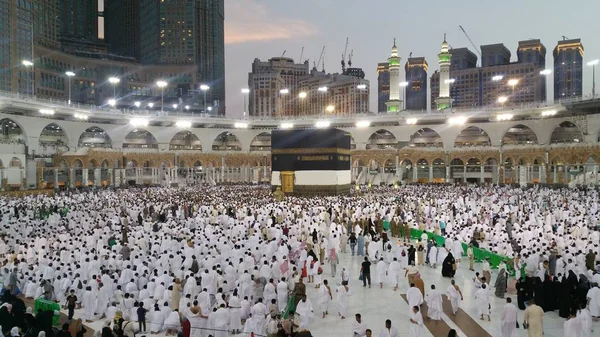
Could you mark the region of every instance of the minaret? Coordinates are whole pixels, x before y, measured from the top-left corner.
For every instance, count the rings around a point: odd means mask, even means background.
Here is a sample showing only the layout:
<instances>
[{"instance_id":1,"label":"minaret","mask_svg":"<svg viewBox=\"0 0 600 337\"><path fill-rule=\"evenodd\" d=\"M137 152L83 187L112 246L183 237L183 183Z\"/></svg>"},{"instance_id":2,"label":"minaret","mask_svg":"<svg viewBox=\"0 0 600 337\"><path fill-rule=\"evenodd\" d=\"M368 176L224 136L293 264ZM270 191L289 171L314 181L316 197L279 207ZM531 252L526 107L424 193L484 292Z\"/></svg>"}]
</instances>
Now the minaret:
<instances>
[{"instance_id":1,"label":"minaret","mask_svg":"<svg viewBox=\"0 0 600 337\"><path fill-rule=\"evenodd\" d=\"M438 54L440 72L439 81L439 97L435 100L438 110L443 110L447 108L451 108L453 99L450 96L450 77L451 55L448 48L448 44L446 40L446 34L444 34L444 41L443 41L440 54Z\"/></svg>"},{"instance_id":2,"label":"minaret","mask_svg":"<svg viewBox=\"0 0 600 337\"><path fill-rule=\"evenodd\" d=\"M386 104L388 112L398 112L401 110L402 102L400 99L400 67L401 59L398 55L398 52L396 44L396 40L394 37L394 43L391 55L388 59L389 64L390 82L390 93L389 100Z\"/></svg>"}]
</instances>

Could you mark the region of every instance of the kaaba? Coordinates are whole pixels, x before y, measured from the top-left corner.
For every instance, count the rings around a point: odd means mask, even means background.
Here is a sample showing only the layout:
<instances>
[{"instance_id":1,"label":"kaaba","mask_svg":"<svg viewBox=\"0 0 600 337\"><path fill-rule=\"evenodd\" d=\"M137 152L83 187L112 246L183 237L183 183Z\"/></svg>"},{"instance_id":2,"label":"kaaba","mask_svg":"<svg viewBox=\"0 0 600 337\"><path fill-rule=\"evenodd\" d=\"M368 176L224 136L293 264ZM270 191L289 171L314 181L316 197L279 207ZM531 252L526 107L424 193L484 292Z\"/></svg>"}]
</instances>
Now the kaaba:
<instances>
[{"instance_id":1,"label":"kaaba","mask_svg":"<svg viewBox=\"0 0 600 337\"><path fill-rule=\"evenodd\" d=\"M272 190L276 190L279 186L283 192L289 195L300 196L316 196L349 194L351 182L351 164L350 151L351 137L349 133L341 130L331 128L327 129L272 130L271 139L272 172L271 179Z\"/></svg>"}]
</instances>

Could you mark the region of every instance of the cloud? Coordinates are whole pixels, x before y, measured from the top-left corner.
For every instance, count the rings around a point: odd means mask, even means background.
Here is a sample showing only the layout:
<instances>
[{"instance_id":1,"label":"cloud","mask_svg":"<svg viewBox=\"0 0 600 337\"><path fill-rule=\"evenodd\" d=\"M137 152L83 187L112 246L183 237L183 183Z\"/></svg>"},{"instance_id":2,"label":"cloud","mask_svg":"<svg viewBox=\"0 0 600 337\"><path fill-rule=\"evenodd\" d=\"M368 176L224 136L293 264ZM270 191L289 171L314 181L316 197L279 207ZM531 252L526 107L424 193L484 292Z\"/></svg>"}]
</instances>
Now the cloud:
<instances>
[{"instance_id":1,"label":"cloud","mask_svg":"<svg viewBox=\"0 0 600 337\"><path fill-rule=\"evenodd\" d=\"M259 3L255 0L227 0L225 3L225 44L237 44L251 42L260 42L303 37L310 36L317 34L318 30L314 25L305 21L297 19L287 18L271 12L265 5Z\"/></svg>"}]
</instances>

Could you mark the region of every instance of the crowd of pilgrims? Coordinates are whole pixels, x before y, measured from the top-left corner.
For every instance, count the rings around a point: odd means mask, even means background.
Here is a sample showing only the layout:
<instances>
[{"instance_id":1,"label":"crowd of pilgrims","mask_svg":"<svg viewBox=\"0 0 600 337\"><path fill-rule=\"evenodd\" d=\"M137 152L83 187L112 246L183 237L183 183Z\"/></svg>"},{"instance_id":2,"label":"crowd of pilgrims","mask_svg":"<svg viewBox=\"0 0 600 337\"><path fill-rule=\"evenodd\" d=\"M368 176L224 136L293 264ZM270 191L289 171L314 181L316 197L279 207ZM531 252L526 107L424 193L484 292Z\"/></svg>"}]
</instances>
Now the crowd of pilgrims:
<instances>
[{"instance_id":1,"label":"crowd of pilgrims","mask_svg":"<svg viewBox=\"0 0 600 337\"><path fill-rule=\"evenodd\" d=\"M336 314L344 319L348 312L348 272L344 269L335 275L340 253L347 253L347 243L353 254L366 255L376 265L374 275L382 282L386 274L397 287L398 275L410 265L441 265L444 276L453 277L463 252L462 243L489 250L511 259L501 266L495 284L497 297L515 287L520 310L532 299L546 311L558 310L562 318L587 305L593 317L600 317L600 290L594 284L600 283L599 267L598 196L596 191L486 186L458 186L412 185L398 188L384 187L355 191L351 196L273 199L270 188L255 186L233 186L178 188L154 187L61 192L53 196L37 195L18 199L0 198L0 255L4 290L0 312L0 332L6 336L77 337L83 333L82 319L87 322L105 318L107 325L95 334L102 337L123 336L134 337L134 332L181 334L186 337L228 336L228 332L254 332L259 335L288 336L294 331L308 329L318 309L307 300L305 278L318 285L318 304L324 316L329 314L329 302L336 302ZM41 312L35 317L21 298L42 298L58 302L67 310L70 322L57 331L51 329L52 312ZM392 237L407 236L413 228L434 232L447 238L441 248L423 239L404 244L389 241ZM482 276L474 278L475 286L492 281L489 266L485 261ZM341 277L341 284L324 283L321 273L326 264L333 277ZM82 318L73 317L75 308L83 308ZM516 280L507 275L507 269L516 270ZM281 319L281 312L291 312L291 319ZM294 300L288 309L290 294Z\"/></svg>"}]
</instances>

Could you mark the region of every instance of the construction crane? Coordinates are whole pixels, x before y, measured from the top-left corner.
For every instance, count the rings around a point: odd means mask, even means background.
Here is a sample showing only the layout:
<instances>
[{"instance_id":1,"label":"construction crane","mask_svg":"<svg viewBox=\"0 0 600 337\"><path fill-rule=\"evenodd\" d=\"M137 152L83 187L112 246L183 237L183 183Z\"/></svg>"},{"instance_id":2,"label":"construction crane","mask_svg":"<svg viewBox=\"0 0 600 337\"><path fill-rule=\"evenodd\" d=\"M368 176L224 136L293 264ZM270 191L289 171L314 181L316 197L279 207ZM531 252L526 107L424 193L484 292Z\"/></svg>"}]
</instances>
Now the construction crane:
<instances>
[{"instance_id":1,"label":"construction crane","mask_svg":"<svg viewBox=\"0 0 600 337\"><path fill-rule=\"evenodd\" d=\"M347 53L347 49L349 41L349 39L347 36L346 40L344 52L342 55L341 64L342 69L342 73L344 73L346 68L345 65L345 61Z\"/></svg>"},{"instance_id":2,"label":"construction crane","mask_svg":"<svg viewBox=\"0 0 600 337\"><path fill-rule=\"evenodd\" d=\"M350 55L349 53L348 62L348 66L351 67L352 67L352 60L353 54L353 50L352 48Z\"/></svg>"},{"instance_id":3,"label":"construction crane","mask_svg":"<svg viewBox=\"0 0 600 337\"><path fill-rule=\"evenodd\" d=\"M320 56L316 64L315 65L315 69L319 69L318 68L321 63L321 59L322 61L325 50L325 46L323 46Z\"/></svg>"},{"instance_id":4,"label":"construction crane","mask_svg":"<svg viewBox=\"0 0 600 337\"><path fill-rule=\"evenodd\" d=\"M412 58L412 52L410 52L409 55L409 59Z\"/></svg>"},{"instance_id":5,"label":"construction crane","mask_svg":"<svg viewBox=\"0 0 600 337\"><path fill-rule=\"evenodd\" d=\"M304 50L304 45L301 50L301 53L299 63L302 63L302 61Z\"/></svg>"},{"instance_id":6,"label":"construction crane","mask_svg":"<svg viewBox=\"0 0 600 337\"><path fill-rule=\"evenodd\" d=\"M286 51L285 49L281 56L282 57L284 57L286 53L287 49Z\"/></svg>"},{"instance_id":7,"label":"construction crane","mask_svg":"<svg viewBox=\"0 0 600 337\"><path fill-rule=\"evenodd\" d=\"M473 47L480 57L481 59L482 57L482 55L479 48L477 48L475 44L469 36L465 30L460 24L459 27L461 31L462 31L469 41Z\"/></svg>"},{"instance_id":8,"label":"construction crane","mask_svg":"<svg viewBox=\"0 0 600 337\"><path fill-rule=\"evenodd\" d=\"M564 42L564 40L569 40L569 38L563 35L562 37Z\"/></svg>"}]
</instances>

